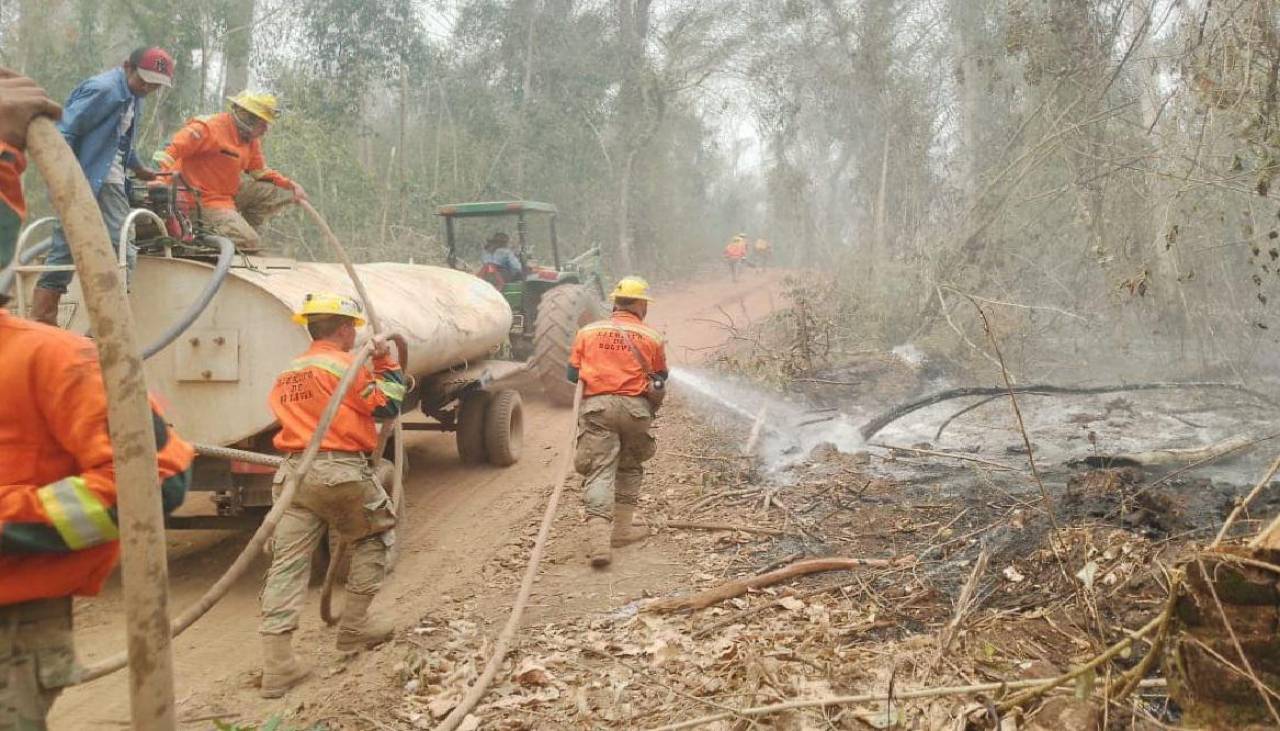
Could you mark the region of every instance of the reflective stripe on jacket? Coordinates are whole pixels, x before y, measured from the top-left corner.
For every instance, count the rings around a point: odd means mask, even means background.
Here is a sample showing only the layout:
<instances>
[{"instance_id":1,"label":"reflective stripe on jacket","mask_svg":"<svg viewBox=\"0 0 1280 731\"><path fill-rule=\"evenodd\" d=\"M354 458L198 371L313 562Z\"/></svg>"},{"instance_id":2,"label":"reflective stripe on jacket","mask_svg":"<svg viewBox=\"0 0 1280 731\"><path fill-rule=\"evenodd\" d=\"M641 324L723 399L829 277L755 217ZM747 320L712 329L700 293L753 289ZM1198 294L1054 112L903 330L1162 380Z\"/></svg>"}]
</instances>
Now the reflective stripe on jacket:
<instances>
[{"instance_id":1,"label":"reflective stripe on jacket","mask_svg":"<svg viewBox=\"0 0 1280 731\"><path fill-rule=\"evenodd\" d=\"M290 179L266 166L260 139L244 142L241 137L230 112L192 119L176 133L167 147L155 157L162 170L178 170L190 185L201 193L200 205L210 208L234 209L242 174L288 189L294 185Z\"/></svg>"},{"instance_id":2,"label":"reflective stripe on jacket","mask_svg":"<svg viewBox=\"0 0 1280 731\"><path fill-rule=\"evenodd\" d=\"M354 361L353 355L326 341L314 341L310 349L279 375L269 396L269 405L282 428L273 441L274 447L283 452L300 452L305 450L313 435L323 412L343 376ZM388 356L374 360L372 372L366 367L356 377L349 391L345 394L335 418L321 443L320 450L347 452L372 452L377 445L375 418L391 418L397 415L406 392L403 374L394 359Z\"/></svg>"},{"instance_id":3,"label":"reflective stripe on jacket","mask_svg":"<svg viewBox=\"0 0 1280 731\"><path fill-rule=\"evenodd\" d=\"M628 311L620 310L614 312L610 318L590 324L580 329L575 338L570 357L570 365L578 370L579 377L584 383L583 396L606 394L633 396L643 395L648 387L648 376L627 341L628 337L645 361L649 371L665 375L668 368L662 336L656 330L644 325L639 317Z\"/></svg>"},{"instance_id":4,"label":"reflective stripe on jacket","mask_svg":"<svg viewBox=\"0 0 1280 731\"><path fill-rule=\"evenodd\" d=\"M108 432L106 394L94 344L83 337L13 316L0 309L0 406L0 605L73 595L95 595L113 568L119 554L113 455ZM153 399L153 424L158 454L161 499L166 513L180 505L187 489L194 450L164 422Z\"/></svg>"}]
</instances>

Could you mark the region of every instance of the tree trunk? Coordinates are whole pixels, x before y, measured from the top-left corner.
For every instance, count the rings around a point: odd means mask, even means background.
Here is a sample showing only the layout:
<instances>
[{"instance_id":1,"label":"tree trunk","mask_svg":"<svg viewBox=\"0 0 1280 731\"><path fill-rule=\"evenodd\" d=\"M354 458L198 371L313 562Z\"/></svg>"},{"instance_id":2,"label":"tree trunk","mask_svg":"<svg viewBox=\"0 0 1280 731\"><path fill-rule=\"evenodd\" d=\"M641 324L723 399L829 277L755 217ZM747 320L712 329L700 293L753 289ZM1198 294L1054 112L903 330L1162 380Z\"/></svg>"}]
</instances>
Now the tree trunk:
<instances>
[{"instance_id":1,"label":"tree trunk","mask_svg":"<svg viewBox=\"0 0 1280 731\"><path fill-rule=\"evenodd\" d=\"M228 30L224 42L223 56L224 62L224 75L222 87L222 97L229 97L248 87L249 81L250 58L252 50L255 0L228 0L226 22Z\"/></svg>"}]
</instances>

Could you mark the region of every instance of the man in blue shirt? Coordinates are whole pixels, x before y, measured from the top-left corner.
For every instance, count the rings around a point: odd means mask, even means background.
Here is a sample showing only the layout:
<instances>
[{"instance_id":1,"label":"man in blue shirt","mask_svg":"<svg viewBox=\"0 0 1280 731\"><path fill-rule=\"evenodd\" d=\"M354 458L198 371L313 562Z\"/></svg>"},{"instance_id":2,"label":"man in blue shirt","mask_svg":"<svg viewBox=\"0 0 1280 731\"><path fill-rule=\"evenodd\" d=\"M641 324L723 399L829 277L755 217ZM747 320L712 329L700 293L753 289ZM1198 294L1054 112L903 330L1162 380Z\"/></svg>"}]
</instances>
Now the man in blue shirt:
<instances>
[{"instance_id":1,"label":"man in blue shirt","mask_svg":"<svg viewBox=\"0 0 1280 731\"><path fill-rule=\"evenodd\" d=\"M125 172L131 169L140 180L153 180L157 174L141 162L134 149L138 129L143 110L143 98L161 87L171 87L174 68L173 58L162 49L152 47L136 49L122 65L86 80L73 90L65 106L59 128L77 158L98 202L112 245L119 246L120 229L130 209ZM72 271L45 272L37 282L31 306L31 319L57 326L58 303L72 278ZM46 265L70 265L74 260L59 226L54 232L52 247L45 261ZM131 270L136 255L129 244L128 261Z\"/></svg>"},{"instance_id":2,"label":"man in blue shirt","mask_svg":"<svg viewBox=\"0 0 1280 731\"><path fill-rule=\"evenodd\" d=\"M485 244L482 264L489 265L494 265L505 282L517 281L522 277L524 267L520 260L509 246L510 237L504 232L497 232L490 237Z\"/></svg>"}]
</instances>

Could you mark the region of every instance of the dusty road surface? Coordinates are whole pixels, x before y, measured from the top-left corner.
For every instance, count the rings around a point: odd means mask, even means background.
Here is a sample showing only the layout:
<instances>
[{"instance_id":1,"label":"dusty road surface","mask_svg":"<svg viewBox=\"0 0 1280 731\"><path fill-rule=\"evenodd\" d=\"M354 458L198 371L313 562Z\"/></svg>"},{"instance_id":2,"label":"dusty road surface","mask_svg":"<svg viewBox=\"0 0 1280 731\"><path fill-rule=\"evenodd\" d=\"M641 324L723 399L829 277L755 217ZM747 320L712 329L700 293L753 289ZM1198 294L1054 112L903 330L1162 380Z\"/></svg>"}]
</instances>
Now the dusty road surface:
<instances>
[{"instance_id":1,"label":"dusty road surface","mask_svg":"<svg viewBox=\"0 0 1280 731\"><path fill-rule=\"evenodd\" d=\"M408 629L441 606L464 605L491 637L504 619L514 593L512 575L525 563L533 532L571 436L571 414L527 395L524 457L513 468L465 467L458 460L451 435L413 432L406 441L411 468L406 487L407 519L399 532L400 558L376 605ZM360 714L376 713L382 698L399 694L396 667L414 645L430 644L432 635L402 631L395 642L344 662L333 647L334 632L318 619L318 589L311 592L295 645L301 657L316 665L316 676L277 702L259 699L255 686L260 663L257 597L267 562L264 556L220 604L175 642L177 712L185 728L209 728L214 717L251 726L280 713L309 724L323 721L349 728L373 728ZM691 283L658 291L651 322L667 334L672 361L692 364L730 335L718 322L744 323L762 318L782 300L784 271L750 271L735 284L716 268ZM638 553L623 571L592 574L579 558L573 532L579 521L577 495L566 492L554 540L525 623L609 608L654 588L679 584L684 578L659 550ZM191 604L229 565L248 537L241 534L174 532L170 537L171 612ZM128 726L127 675L123 672L62 694L50 719L54 729L112 728ZM120 586L114 581L100 597L77 602L76 646L82 661L91 662L123 648Z\"/></svg>"}]
</instances>

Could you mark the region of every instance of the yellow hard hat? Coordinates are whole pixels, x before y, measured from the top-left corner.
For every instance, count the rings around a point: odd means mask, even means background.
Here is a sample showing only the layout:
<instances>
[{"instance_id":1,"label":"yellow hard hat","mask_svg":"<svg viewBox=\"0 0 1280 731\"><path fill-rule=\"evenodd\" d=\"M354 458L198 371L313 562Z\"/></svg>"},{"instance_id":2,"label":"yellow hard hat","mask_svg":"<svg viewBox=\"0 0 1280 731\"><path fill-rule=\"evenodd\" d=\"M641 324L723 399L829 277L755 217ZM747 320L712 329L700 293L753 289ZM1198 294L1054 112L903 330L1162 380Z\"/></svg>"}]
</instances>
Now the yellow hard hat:
<instances>
[{"instance_id":1,"label":"yellow hard hat","mask_svg":"<svg viewBox=\"0 0 1280 731\"><path fill-rule=\"evenodd\" d=\"M362 307L358 301L346 296L330 293L308 293L305 297L302 308L291 317L295 323L306 325L308 316L321 315L333 315L349 317L353 319L356 327L362 327L365 323Z\"/></svg>"},{"instance_id":2,"label":"yellow hard hat","mask_svg":"<svg viewBox=\"0 0 1280 731\"><path fill-rule=\"evenodd\" d=\"M649 283L644 279L637 276L626 276L619 281L609 297L610 301L621 299L639 300L649 302L654 300L649 294Z\"/></svg>"},{"instance_id":3,"label":"yellow hard hat","mask_svg":"<svg viewBox=\"0 0 1280 731\"><path fill-rule=\"evenodd\" d=\"M227 101L234 105L243 109L257 117L269 123L275 123L279 114L279 104L275 94L251 92L246 90L241 92L233 97L229 97Z\"/></svg>"}]
</instances>

